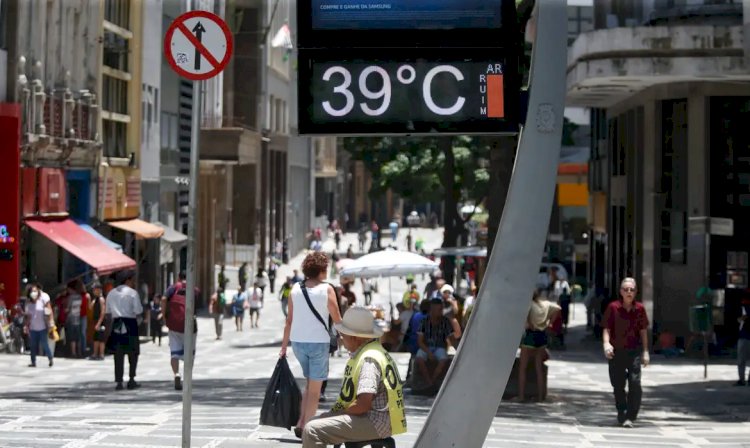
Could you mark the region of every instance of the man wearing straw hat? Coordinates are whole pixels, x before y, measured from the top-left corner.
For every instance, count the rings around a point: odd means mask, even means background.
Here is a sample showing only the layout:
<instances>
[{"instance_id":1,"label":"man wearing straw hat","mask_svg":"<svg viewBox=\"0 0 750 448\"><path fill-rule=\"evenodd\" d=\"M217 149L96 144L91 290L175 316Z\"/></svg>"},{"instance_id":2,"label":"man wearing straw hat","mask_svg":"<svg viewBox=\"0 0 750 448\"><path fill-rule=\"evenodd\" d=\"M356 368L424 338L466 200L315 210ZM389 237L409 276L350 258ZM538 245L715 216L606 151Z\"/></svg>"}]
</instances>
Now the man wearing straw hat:
<instances>
[{"instance_id":1,"label":"man wearing straw hat","mask_svg":"<svg viewBox=\"0 0 750 448\"><path fill-rule=\"evenodd\" d=\"M376 327L372 313L364 307L354 306L347 311L341 323L335 325L351 357L346 366L340 394L332 410L310 421L305 425L302 438L304 448L324 448L328 445L336 445L348 442L381 439L406 432L406 420L402 384L396 364L380 343L379 338L383 333L382 329Z\"/></svg>"}]
</instances>

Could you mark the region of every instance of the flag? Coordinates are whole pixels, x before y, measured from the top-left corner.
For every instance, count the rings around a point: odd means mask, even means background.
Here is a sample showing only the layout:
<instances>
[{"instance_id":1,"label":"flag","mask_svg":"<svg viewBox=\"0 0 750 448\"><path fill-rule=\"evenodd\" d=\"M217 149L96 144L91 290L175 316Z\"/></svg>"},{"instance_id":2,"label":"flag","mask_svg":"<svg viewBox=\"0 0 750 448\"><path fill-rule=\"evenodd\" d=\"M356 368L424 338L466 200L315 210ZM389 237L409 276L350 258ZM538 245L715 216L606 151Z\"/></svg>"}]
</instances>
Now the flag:
<instances>
[{"instance_id":1,"label":"flag","mask_svg":"<svg viewBox=\"0 0 750 448\"><path fill-rule=\"evenodd\" d=\"M284 24L278 31L275 35L271 42L271 46L274 48L284 48L288 50L292 49L293 47L291 36L291 32L288 24Z\"/></svg>"}]
</instances>

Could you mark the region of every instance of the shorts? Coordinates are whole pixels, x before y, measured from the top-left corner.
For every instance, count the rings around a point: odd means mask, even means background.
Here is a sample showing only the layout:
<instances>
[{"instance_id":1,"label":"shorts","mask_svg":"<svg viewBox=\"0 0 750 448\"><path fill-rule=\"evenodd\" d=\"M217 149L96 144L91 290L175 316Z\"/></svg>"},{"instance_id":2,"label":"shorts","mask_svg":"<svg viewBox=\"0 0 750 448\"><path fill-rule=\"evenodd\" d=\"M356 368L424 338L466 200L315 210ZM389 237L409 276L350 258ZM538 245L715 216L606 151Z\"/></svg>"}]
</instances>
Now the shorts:
<instances>
[{"instance_id":1,"label":"shorts","mask_svg":"<svg viewBox=\"0 0 750 448\"><path fill-rule=\"evenodd\" d=\"M185 348L184 333L180 333L172 331L170 331L168 336L169 338L169 346L171 354L171 359L184 359L184 350ZM195 337L193 343L194 345L193 350L193 354L195 354Z\"/></svg>"},{"instance_id":2,"label":"shorts","mask_svg":"<svg viewBox=\"0 0 750 448\"><path fill-rule=\"evenodd\" d=\"M435 347L430 347L430 351L435 357L439 361L447 360L448 358L447 352L445 348ZM429 355L420 348L417 352L416 357L420 359L427 360Z\"/></svg>"},{"instance_id":3,"label":"shorts","mask_svg":"<svg viewBox=\"0 0 750 448\"><path fill-rule=\"evenodd\" d=\"M236 317L244 318L244 308L242 308L232 307L233 316Z\"/></svg>"},{"instance_id":4,"label":"shorts","mask_svg":"<svg viewBox=\"0 0 750 448\"><path fill-rule=\"evenodd\" d=\"M328 379L329 363L329 343L316 343L292 342L292 346L295 356L298 360L302 368L304 377L311 380L322 381Z\"/></svg>"},{"instance_id":5,"label":"shorts","mask_svg":"<svg viewBox=\"0 0 750 448\"><path fill-rule=\"evenodd\" d=\"M260 314L260 308L249 308L249 316L255 315L259 316Z\"/></svg>"},{"instance_id":6,"label":"shorts","mask_svg":"<svg viewBox=\"0 0 750 448\"><path fill-rule=\"evenodd\" d=\"M67 342L79 342L79 336L81 333L81 325L71 324L65 324L65 337Z\"/></svg>"},{"instance_id":7,"label":"shorts","mask_svg":"<svg viewBox=\"0 0 750 448\"><path fill-rule=\"evenodd\" d=\"M106 329L104 330L96 330L94 333L93 338L94 342L106 342Z\"/></svg>"},{"instance_id":8,"label":"shorts","mask_svg":"<svg viewBox=\"0 0 750 448\"><path fill-rule=\"evenodd\" d=\"M547 336L546 331L532 330L526 330L523 338L521 344L522 347L533 348L545 348L548 344L548 340Z\"/></svg>"}]
</instances>

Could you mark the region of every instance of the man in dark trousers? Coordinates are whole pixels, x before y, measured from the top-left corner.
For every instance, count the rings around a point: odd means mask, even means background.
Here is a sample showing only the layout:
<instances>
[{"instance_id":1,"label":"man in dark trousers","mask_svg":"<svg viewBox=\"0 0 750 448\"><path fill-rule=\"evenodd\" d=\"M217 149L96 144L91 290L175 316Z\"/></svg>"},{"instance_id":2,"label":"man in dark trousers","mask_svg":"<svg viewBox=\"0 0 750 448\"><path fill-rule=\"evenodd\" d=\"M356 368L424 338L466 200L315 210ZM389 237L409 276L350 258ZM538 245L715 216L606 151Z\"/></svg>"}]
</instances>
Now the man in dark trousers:
<instances>
[{"instance_id":1,"label":"man in dark trousers","mask_svg":"<svg viewBox=\"0 0 750 448\"><path fill-rule=\"evenodd\" d=\"M110 291L106 300L106 314L112 322L109 343L114 352L116 390L123 390L124 358L127 353L129 364L129 380L127 384L127 389L132 390L141 386L135 381L139 352L138 318L143 312L140 296L135 289L135 271L121 271L117 276L119 286Z\"/></svg>"},{"instance_id":2,"label":"man in dark trousers","mask_svg":"<svg viewBox=\"0 0 750 448\"><path fill-rule=\"evenodd\" d=\"M618 423L624 427L631 428L638 415L642 397L641 380L641 366L646 367L650 361L648 346L648 327L649 323L646 311L642 304L635 301L637 289L635 279L626 277L620 284L620 299L613 302L609 305L605 313L602 324L603 330L603 348L605 356L608 360L610 381L614 389L615 402L618 415ZM626 381L628 386L627 395L625 389Z\"/></svg>"},{"instance_id":3,"label":"man in dark trousers","mask_svg":"<svg viewBox=\"0 0 750 448\"><path fill-rule=\"evenodd\" d=\"M739 329L739 334L737 346L737 362L739 379L735 385L740 386L744 386L747 384L746 377L746 366L750 358L750 297L744 297L741 303L741 311L739 319L738 317Z\"/></svg>"}]
</instances>

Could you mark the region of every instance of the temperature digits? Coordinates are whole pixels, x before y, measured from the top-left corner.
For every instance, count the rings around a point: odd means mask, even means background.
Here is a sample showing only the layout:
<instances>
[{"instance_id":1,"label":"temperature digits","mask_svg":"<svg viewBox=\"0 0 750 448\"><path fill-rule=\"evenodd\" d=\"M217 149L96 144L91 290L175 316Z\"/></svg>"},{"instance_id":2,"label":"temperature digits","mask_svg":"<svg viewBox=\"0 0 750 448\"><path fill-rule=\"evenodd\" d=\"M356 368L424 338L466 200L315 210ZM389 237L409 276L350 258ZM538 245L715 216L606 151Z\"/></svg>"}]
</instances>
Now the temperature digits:
<instances>
[{"instance_id":1,"label":"temperature digits","mask_svg":"<svg viewBox=\"0 0 750 448\"><path fill-rule=\"evenodd\" d=\"M380 116L387 112L390 106L392 98L392 84L391 77L385 69L379 66L371 65L362 70L358 78L357 86L360 93L367 100L380 102L373 105L367 101L359 103L359 107L366 115L374 117ZM333 85L333 93L342 96L344 100L343 105L339 108L334 107L329 100L321 102L324 112L334 117L344 117L353 111L356 101L352 89L352 74L350 70L342 66L331 66L324 73L322 77L323 81L338 83ZM436 104L432 95L432 84L436 76L445 73L452 75L458 82L462 82L465 78L461 71L452 65L439 65L429 70L425 76L421 87L423 99L427 108L434 114L444 116L454 115L460 112L464 107L466 100L463 96L458 96L450 107L441 107ZM411 65L403 65L397 69L396 79L402 84L407 85L413 83L416 79L416 71ZM371 76L379 77L378 84L382 87L373 91L367 84Z\"/></svg>"}]
</instances>

